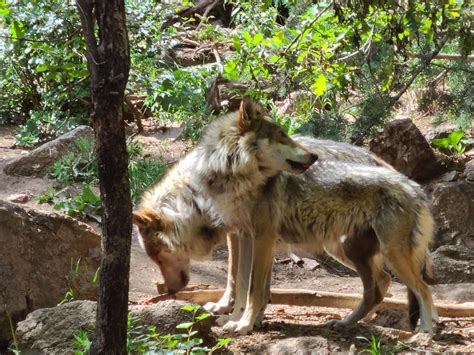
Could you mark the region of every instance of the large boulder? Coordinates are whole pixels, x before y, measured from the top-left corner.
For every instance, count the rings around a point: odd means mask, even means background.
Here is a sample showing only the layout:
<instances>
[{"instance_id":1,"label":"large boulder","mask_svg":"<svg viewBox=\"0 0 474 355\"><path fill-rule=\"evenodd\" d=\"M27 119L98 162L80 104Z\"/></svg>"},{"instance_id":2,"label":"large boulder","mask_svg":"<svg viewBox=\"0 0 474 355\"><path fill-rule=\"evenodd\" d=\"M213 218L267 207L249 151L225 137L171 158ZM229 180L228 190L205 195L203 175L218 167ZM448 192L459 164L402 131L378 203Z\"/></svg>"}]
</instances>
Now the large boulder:
<instances>
[{"instance_id":1,"label":"large boulder","mask_svg":"<svg viewBox=\"0 0 474 355\"><path fill-rule=\"evenodd\" d=\"M464 180L460 181L448 182L443 182L436 184L431 195L432 203L432 209L436 224L436 233L434 245L435 249L442 245L448 245L459 244L470 249L474 249L474 183Z\"/></svg>"},{"instance_id":2,"label":"large boulder","mask_svg":"<svg viewBox=\"0 0 474 355\"><path fill-rule=\"evenodd\" d=\"M445 245L440 247L433 253L432 252L435 279L437 283L474 283L474 255L472 250L460 245Z\"/></svg>"},{"instance_id":3,"label":"large boulder","mask_svg":"<svg viewBox=\"0 0 474 355\"><path fill-rule=\"evenodd\" d=\"M72 290L75 298L85 297L90 298L95 296L95 289L92 283L93 276L100 264L100 236L89 226L70 217L54 213L46 213L27 208L5 201L0 201L0 349L6 346L11 338L9 323L9 316L15 325L30 312L36 309L55 305L63 299L67 291Z\"/></svg>"},{"instance_id":4,"label":"large boulder","mask_svg":"<svg viewBox=\"0 0 474 355\"><path fill-rule=\"evenodd\" d=\"M438 175L443 171L443 167L439 164L434 153L429 144L416 126L408 119L391 121L381 133L369 143L370 150L390 164L398 171L417 181L423 181L428 180Z\"/></svg>"},{"instance_id":5,"label":"large boulder","mask_svg":"<svg viewBox=\"0 0 474 355\"><path fill-rule=\"evenodd\" d=\"M78 335L81 330L87 331L89 335L89 340L93 340L93 334L96 312L96 302L88 301L75 301L51 308L40 309L28 314L27 318L18 324L16 335L19 347L23 353L63 354L70 353L77 347L73 342L74 337ZM192 314L179 309L185 305L191 305L183 301L170 300L151 305L141 306L130 306L129 310L132 318L137 319L137 326L156 326L155 332L164 335L182 331L175 328L178 324L192 321ZM201 338L205 338L210 332L212 323L210 317L208 319L195 323L192 330L197 330Z\"/></svg>"},{"instance_id":6,"label":"large boulder","mask_svg":"<svg viewBox=\"0 0 474 355\"><path fill-rule=\"evenodd\" d=\"M52 164L60 158L70 151L75 152L77 148L74 142L79 139L88 139L92 140L94 138L93 129L88 126L80 126L51 141L46 143L24 155L14 159L6 164L4 168L5 173L11 175L34 176L45 176L50 172Z\"/></svg>"}]
</instances>

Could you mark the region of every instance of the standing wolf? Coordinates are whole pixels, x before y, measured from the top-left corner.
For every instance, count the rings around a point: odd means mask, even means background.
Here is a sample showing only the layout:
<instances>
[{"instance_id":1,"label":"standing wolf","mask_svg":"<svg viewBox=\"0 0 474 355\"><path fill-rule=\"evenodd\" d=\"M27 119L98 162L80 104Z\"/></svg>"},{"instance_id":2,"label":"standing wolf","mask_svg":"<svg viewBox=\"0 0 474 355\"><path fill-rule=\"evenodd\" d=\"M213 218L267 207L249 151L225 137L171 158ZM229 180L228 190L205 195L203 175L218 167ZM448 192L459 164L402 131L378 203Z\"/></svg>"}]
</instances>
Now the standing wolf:
<instances>
[{"instance_id":1,"label":"standing wolf","mask_svg":"<svg viewBox=\"0 0 474 355\"><path fill-rule=\"evenodd\" d=\"M221 241L226 231L238 231L241 242L250 237L250 242L239 243L243 248L253 244L248 291L245 309L239 319L232 318L223 328L242 333L249 332L268 302L267 284L271 269L273 248L277 240L318 253L324 248L349 262L361 275L364 285L364 298L361 304L345 321L349 324L361 319L383 298L389 279L382 269L380 256L409 288L410 309L416 310L420 305L422 330L432 332L431 317L435 315L430 288L423 279L428 246L433 233L433 222L425 196L417 184L365 153L368 164L338 161L322 159L313 165L318 156L314 146L318 141L300 137L301 144L289 138L279 126L266 119L264 109L245 99L240 110L212 123L209 127L200 145L175 166L161 182L144 195L140 210L134 212L134 222L138 225L142 241L149 256L159 264L169 290L177 291L188 283L189 259L206 255ZM351 158L359 148L333 143L335 156L343 157L346 150ZM244 271L236 279L246 279ZM346 241L341 243L341 236L347 236Z\"/></svg>"}]
</instances>

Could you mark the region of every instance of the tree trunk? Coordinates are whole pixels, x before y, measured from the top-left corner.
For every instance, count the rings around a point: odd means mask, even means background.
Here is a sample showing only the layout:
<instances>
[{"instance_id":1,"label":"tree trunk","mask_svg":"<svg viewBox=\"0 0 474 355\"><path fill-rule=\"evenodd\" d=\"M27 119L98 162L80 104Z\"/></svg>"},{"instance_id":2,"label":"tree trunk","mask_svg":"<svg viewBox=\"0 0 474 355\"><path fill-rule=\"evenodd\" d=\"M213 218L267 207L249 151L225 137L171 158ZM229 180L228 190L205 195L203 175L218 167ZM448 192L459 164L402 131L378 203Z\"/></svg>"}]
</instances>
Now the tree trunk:
<instances>
[{"instance_id":1,"label":"tree trunk","mask_svg":"<svg viewBox=\"0 0 474 355\"><path fill-rule=\"evenodd\" d=\"M91 348L91 354L126 354L126 348L129 275L131 232L131 201L127 168L128 160L125 137L123 114L124 91L128 79L130 63L128 40L125 19L124 0L76 0L79 12L87 48L87 57L91 83L93 111L92 115L99 172L100 188L103 209L102 228L102 255L96 330L97 334L96 339Z\"/></svg>"}]
</instances>

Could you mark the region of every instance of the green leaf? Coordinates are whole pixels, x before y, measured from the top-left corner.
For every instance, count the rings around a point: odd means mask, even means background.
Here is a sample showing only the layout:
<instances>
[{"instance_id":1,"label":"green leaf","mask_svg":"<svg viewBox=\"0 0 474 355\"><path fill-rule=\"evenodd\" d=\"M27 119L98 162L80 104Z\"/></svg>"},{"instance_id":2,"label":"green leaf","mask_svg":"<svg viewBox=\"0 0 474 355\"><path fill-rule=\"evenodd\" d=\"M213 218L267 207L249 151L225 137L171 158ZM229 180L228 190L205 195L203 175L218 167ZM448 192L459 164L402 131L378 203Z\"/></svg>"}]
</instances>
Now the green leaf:
<instances>
[{"instance_id":1,"label":"green leaf","mask_svg":"<svg viewBox=\"0 0 474 355\"><path fill-rule=\"evenodd\" d=\"M317 78L315 82L311 85L311 88L315 94L319 96L323 95L327 88L326 84L327 80L326 76L324 74L320 74Z\"/></svg>"},{"instance_id":2,"label":"green leaf","mask_svg":"<svg viewBox=\"0 0 474 355\"><path fill-rule=\"evenodd\" d=\"M441 149L449 149L450 144L448 138L435 138L437 139L432 139L431 142L436 148Z\"/></svg>"},{"instance_id":3,"label":"green leaf","mask_svg":"<svg viewBox=\"0 0 474 355\"><path fill-rule=\"evenodd\" d=\"M262 33L256 33L252 41L252 46L255 46L259 44L262 40L264 36Z\"/></svg>"},{"instance_id":4,"label":"green leaf","mask_svg":"<svg viewBox=\"0 0 474 355\"><path fill-rule=\"evenodd\" d=\"M460 130L458 131L453 131L448 137L449 143L453 145L454 146L458 144L464 135L464 131Z\"/></svg>"},{"instance_id":5,"label":"green leaf","mask_svg":"<svg viewBox=\"0 0 474 355\"><path fill-rule=\"evenodd\" d=\"M239 39L235 36L234 36L232 40L233 40L233 45L236 51L239 52L241 51L241 43Z\"/></svg>"},{"instance_id":6,"label":"green leaf","mask_svg":"<svg viewBox=\"0 0 474 355\"><path fill-rule=\"evenodd\" d=\"M25 32L23 23L16 20L14 20L11 25L10 28L10 32L13 40L22 39L24 36Z\"/></svg>"},{"instance_id":7,"label":"green leaf","mask_svg":"<svg viewBox=\"0 0 474 355\"><path fill-rule=\"evenodd\" d=\"M195 311L195 306L191 305L185 305L181 307L181 310L188 311L186 312L191 312Z\"/></svg>"},{"instance_id":8,"label":"green leaf","mask_svg":"<svg viewBox=\"0 0 474 355\"><path fill-rule=\"evenodd\" d=\"M247 46L250 46L251 44L252 39L250 35L247 31L245 31L242 36L243 36L243 38Z\"/></svg>"},{"instance_id":9,"label":"green leaf","mask_svg":"<svg viewBox=\"0 0 474 355\"><path fill-rule=\"evenodd\" d=\"M196 320L199 321L210 317L211 315L208 313L204 313L196 317Z\"/></svg>"},{"instance_id":10,"label":"green leaf","mask_svg":"<svg viewBox=\"0 0 474 355\"><path fill-rule=\"evenodd\" d=\"M184 322L186 323L182 323L176 326L177 329L188 329L193 326L194 323L192 322Z\"/></svg>"}]
</instances>

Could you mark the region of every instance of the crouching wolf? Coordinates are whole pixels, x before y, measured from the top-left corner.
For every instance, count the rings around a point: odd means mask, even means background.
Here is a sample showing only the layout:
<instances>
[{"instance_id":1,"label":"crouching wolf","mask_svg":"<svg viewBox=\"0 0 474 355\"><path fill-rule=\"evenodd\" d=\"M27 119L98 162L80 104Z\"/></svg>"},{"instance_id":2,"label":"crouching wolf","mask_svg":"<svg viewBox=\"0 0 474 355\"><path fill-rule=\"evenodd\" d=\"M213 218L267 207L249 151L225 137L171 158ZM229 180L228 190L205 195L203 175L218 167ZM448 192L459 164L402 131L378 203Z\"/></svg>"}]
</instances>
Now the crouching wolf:
<instances>
[{"instance_id":1,"label":"crouching wolf","mask_svg":"<svg viewBox=\"0 0 474 355\"><path fill-rule=\"evenodd\" d=\"M225 329L242 333L249 332L268 302L268 287L272 264L272 253L277 240L317 254L324 248L358 271L364 284L363 302L343 322L350 325L365 316L383 298L390 279L382 267L382 259L408 287L412 322L416 323L420 310L422 331L432 332L431 316L435 316L430 288L423 279L433 228L433 221L426 198L420 187L367 153L357 155L361 148L325 141L319 141L304 137L293 140L277 125L266 118L263 108L245 99L239 111L228 115L210 125L201 143L171 170L164 179L145 194L139 210L134 212L134 222L138 226L142 242L149 256L159 265L170 291L177 291L186 285L189 279L189 260L209 254L216 245L223 242L225 233L232 232L238 234L240 250L252 250L238 254L251 256L250 260L239 257L238 280L243 280L241 288L237 285L237 298L233 316L225 325ZM243 314L238 307L240 288L249 291L245 300L241 300ZM315 164L319 150L324 152Z\"/></svg>"}]
</instances>

